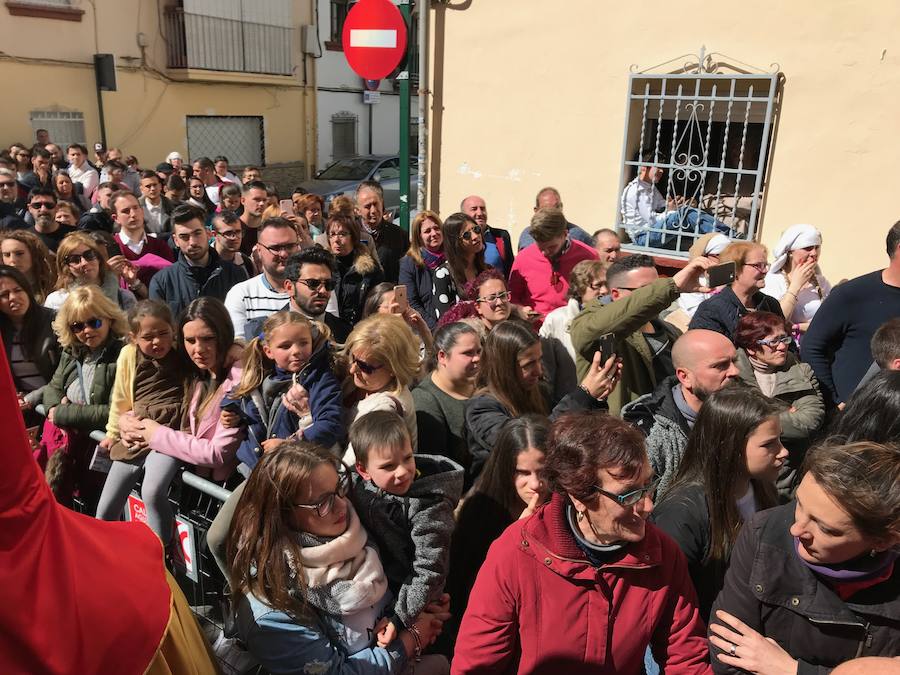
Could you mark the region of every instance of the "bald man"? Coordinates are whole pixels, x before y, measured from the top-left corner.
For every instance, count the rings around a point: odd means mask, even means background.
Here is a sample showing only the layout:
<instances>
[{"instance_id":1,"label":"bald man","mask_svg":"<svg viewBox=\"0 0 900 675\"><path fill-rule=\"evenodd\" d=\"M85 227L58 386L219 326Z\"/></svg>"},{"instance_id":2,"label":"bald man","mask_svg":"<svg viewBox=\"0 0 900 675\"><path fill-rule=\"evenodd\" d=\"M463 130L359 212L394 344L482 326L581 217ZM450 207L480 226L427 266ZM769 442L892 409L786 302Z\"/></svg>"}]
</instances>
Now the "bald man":
<instances>
[{"instance_id":1,"label":"bald man","mask_svg":"<svg viewBox=\"0 0 900 675\"><path fill-rule=\"evenodd\" d=\"M657 476L661 479L657 493L657 498L666 491L675 477L691 430L704 400L712 393L721 389L739 376L735 346L724 336L712 330L688 330L677 339L672 349L672 359L676 374L664 380L650 393L625 406L622 411L623 418L637 426L647 437L648 454Z\"/></svg>"},{"instance_id":2,"label":"bald man","mask_svg":"<svg viewBox=\"0 0 900 675\"><path fill-rule=\"evenodd\" d=\"M506 230L488 225L488 219L486 203L482 197L475 195L471 195L462 200L460 207L460 211L472 217L482 230L482 237L485 244L485 262L501 271L508 279L514 258L514 253L509 232Z\"/></svg>"},{"instance_id":3,"label":"bald man","mask_svg":"<svg viewBox=\"0 0 900 675\"><path fill-rule=\"evenodd\" d=\"M888 658L890 657L863 657L848 661L840 665L831 671L832 675L900 675L900 657Z\"/></svg>"}]
</instances>

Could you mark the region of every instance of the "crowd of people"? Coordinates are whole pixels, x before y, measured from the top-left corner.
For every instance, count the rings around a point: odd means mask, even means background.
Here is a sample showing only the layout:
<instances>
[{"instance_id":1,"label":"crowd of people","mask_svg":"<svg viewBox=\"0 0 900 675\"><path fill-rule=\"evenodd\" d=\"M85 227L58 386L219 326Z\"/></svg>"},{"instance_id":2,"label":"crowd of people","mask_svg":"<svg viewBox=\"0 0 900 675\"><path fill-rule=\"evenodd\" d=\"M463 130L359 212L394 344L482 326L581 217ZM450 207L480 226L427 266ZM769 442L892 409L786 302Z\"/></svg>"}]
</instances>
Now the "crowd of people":
<instances>
[{"instance_id":1,"label":"crowd of people","mask_svg":"<svg viewBox=\"0 0 900 675\"><path fill-rule=\"evenodd\" d=\"M808 673L857 668L853 658L900 656L900 221L887 230L887 267L832 286L818 266L823 237L812 224L787 227L774 251L704 220L683 269L663 278L651 256L621 247L661 233L588 232L567 220L559 191L549 186L536 195L533 216L514 249L509 231L490 225L485 199L468 195L454 214L419 211L406 234L384 211L382 186L370 180L329 201L301 190L282 196L256 166L232 173L224 156L185 162L177 151L150 170L115 148L98 148L94 163L78 143L64 149L45 138L32 148L16 143L0 155L0 332L34 455L58 504L78 502L99 520L120 521L127 497L139 482L148 521L169 567L181 563L168 487L184 467L232 489L209 530L207 542L230 590L236 638L228 647L245 650L269 672L464 673ZM624 222L637 228L653 209L655 174L641 170ZM733 280L710 288L709 267L733 262ZM871 672L896 672L896 660L860 661Z\"/></svg>"}]
</instances>

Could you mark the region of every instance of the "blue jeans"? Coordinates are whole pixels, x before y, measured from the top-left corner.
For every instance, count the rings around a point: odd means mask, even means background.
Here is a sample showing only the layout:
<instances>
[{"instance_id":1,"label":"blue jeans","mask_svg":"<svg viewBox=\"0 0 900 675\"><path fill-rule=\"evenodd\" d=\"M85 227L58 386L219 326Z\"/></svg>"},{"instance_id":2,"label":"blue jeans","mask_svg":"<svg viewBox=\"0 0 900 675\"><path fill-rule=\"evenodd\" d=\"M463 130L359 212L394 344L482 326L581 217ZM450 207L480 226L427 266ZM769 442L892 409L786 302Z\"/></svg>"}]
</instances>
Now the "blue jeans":
<instances>
[{"instance_id":1,"label":"blue jeans","mask_svg":"<svg viewBox=\"0 0 900 675\"><path fill-rule=\"evenodd\" d=\"M681 206L676 211L668 212L664 218L658 218L652 225L657 228L666 230L666 232L648 231L639 232L632 236L632 241L637 245L663 249L675 249L678 244L678 233L703 235L713 232L719 232L734 239L737 235L724 223L717 220L711 215L693 207ZM685 250L692 244L695 238L688 236L682 238L682 244Z\"/></svg>"}]
</instances>

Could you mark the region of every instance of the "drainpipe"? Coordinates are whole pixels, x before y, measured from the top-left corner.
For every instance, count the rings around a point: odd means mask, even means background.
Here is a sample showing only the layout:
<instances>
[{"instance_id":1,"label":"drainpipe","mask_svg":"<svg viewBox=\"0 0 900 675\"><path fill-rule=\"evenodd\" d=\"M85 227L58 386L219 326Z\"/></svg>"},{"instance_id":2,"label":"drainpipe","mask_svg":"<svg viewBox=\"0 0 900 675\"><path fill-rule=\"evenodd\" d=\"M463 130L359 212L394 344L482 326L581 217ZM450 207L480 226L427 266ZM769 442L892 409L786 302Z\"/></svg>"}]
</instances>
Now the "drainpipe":
<instances>
[{"instance_id":1,"label":"drainpipe","mask_svg":"<svg viewBox=\"0 0 900 675\"><path fill-rule=\"evenodd\" d=\"M428 50L428 35L430 0L417 0L418 7L419 69L418 102L418 153L417 196L416 207L418 211L425 210L426 190L427 132L426 118L427 98L429 93L427 60Z\"/></svg>"}]
</instances>

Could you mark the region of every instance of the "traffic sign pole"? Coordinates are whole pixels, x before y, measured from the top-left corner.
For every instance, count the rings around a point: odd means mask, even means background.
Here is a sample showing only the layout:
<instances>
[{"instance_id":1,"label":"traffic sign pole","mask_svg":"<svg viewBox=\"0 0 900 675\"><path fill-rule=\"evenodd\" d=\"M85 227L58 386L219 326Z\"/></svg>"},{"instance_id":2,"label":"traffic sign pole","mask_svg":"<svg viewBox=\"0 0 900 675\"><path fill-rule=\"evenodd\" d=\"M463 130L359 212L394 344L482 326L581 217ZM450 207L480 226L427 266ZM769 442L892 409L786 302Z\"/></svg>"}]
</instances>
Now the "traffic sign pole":
<instances>
[{"instance_id":1,"label":"traffic sign pole","mask_svg":"<svg viewBox=\"0 0 900 675\"><path fill-rule=\"evenodd\" d=\"M400 207L400 227L409 233L410 227L410 213L409 196L410 174L410 110L411 104L409 70L411 57L410 46L408 42L406 58L403 63L403 69L398 76L399 82L399 143L400 177L399 195ZM399 0L400 10L405 23L409 26L411 14L409 0Z\"/></svg>"}]
</instances>

